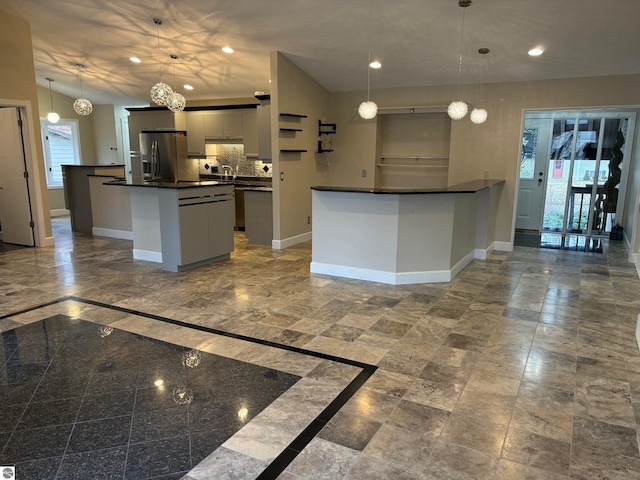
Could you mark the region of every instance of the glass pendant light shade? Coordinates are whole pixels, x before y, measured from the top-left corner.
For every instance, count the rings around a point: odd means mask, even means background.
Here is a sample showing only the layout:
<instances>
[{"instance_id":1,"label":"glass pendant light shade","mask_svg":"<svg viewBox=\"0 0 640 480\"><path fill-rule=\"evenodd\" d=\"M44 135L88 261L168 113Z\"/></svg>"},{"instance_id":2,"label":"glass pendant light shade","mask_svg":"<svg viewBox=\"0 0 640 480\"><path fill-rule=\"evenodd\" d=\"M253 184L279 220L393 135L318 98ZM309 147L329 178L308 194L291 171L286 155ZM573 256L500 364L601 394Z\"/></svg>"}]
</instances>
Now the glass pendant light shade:
<instances>
[{"instance_id":1,"label":"glass pendant light shade","mask_svg":"<svg viewBox=\"0 0 640 480\"><path fill-rule=\"evenodd\" d=\"M168 103L174 93L172 88L167 84L163 82L159 82L152 87L150 93L151 98L153 102L159 105L164 106L168 106Z\"/></svg>"},{"instance_id":2,"label":"glass pendant light shade","mask_svg":"<svg viewBox=\"0 0 640 480\"><path fill-rule=\"evenodd\" d=\"M481 108L475 108L471 111L470 116L470 120L475 124L481 124L485 122L487 118L488 114L488 113L485 109Z\"/></svg>"},{"instance_id":3,"label":"glass pendant light shade","mask_svg":"<svg viewBox=\"0 0 640 480\"><path fill-rule=\"evenodd\" d=\"M186 100L184 96L177 92L173 92L166 105L172 112L178 112L184 110L186 104Z\"/></svg>"},{"instance_id":4,"label":"glass pendant light shade","mask_svg":"<svg viewBox=\"0 0 640 480\"><path fill-rule=\"evenodd\" d=\"M454 120L459 120L463 118L467 114L468 110L468 106L465 102L461 101L452 101L448 107L447 112L450 118Z\"/></svg>"},{"instance_id":5,"label":"glass pendant light shade","mask_svg":"<svg viewBox=\"0 0 640 480\"><path fill-rule=\"evenodd\" d=\"M88 115L92 113L93 108L92 104L88 99L84 98L84 95L82 81L82 70L85 66L79 63L75 65L79 71L80 83L81 93L81 97L75 100L73 106L75 112L80 115Z\"/></svg>"},{"instance_id":6,"label":"glass pendant light shade","mask_svg":"<svg viewBox=\"0 0 640 480\"><path fill-rule=\"evenodd\" d=\"M377 114L378 107L376 103L372 101L368 100L361 103L358 108L358 112L360 116L364 119L373 119Z\"/></svg>"},{"instance_id":7,"label":"glass pendant light shade","mask_svg":"<svg viewBox=\"0 0 640 480\"><path fill-rule=\"evenodd\" d=\"M47 120L51 123L57 123L60 119L60 115L55 112L52 111L47 114Z\"/></svg>"},{"instance_id":8,"label":"glass pendant light shade","mask_svg":"<svg viewBox=\"0 0 640 480\"><path fill-rule=\"evenodd\" d=\"M93 108L92 104L88 99L84 98L79 98L74 101L73 107L76 113L80 115L88 115L92 113Z\"/></svg>"}]
</instances>

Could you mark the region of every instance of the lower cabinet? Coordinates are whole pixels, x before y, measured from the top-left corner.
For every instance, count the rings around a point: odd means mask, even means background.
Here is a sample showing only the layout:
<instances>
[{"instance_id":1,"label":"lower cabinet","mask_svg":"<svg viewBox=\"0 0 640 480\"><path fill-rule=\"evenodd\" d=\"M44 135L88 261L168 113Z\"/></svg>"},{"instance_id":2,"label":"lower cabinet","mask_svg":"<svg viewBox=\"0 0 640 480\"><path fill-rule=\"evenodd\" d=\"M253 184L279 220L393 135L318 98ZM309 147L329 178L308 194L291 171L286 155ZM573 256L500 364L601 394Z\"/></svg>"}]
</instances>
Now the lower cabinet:
<instances>
[{"instance_id":1,"label":"lower cabinet","mask_svg":"<svg viewBox=\"0 0 640 480\"><path fill-rule=\"evenodd\" d=\"M163 268L170 271L179 271L228 258L234 247L234 220L235 214L233 184L207 187L180 189L159 189L159 202Z\"/></svg>"}]
</instances>

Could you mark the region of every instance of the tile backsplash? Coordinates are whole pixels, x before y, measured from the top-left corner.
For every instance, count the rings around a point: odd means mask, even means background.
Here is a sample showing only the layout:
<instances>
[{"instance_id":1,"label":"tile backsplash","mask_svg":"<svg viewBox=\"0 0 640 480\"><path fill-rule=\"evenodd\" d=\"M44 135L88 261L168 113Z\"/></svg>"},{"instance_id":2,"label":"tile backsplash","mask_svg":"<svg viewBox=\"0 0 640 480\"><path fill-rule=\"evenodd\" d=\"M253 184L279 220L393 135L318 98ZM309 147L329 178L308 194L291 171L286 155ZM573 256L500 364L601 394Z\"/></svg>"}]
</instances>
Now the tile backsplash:
<instances>
[{"instance_id":1,"label":"tile backsplash","mask_svg":"<svg viewBox=\"0 0 640 480\"><path fill-rule=\"evenodd\" d=\"M229 165L238 176L271 177L271 163L265 163L255 157L246 157L244 154L244 144L206 144L206 158L199 159L199 174L209 174L214 173L212 167L219 167L218 173L223 173L221 165Z\"/></svg>"}]
</instances>

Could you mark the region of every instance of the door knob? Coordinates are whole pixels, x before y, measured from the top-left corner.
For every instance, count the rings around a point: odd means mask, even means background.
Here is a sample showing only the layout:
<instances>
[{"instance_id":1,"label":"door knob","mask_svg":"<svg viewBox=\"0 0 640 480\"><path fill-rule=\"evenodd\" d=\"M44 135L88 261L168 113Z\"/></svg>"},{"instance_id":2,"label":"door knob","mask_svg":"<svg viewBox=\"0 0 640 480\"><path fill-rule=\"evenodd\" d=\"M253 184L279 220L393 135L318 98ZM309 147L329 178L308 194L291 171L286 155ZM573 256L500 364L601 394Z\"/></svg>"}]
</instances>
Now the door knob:
<instances>
[{"instance_id":1,"label":"door knob","mask_svg":"<svg viewBox=\"0 0 640 480\"><path fill-rule=\"evenodd\" d=\"M544 181L541 179L542 178L538 179L538 183L540 184Z\"/></svg>"}]
</instances>

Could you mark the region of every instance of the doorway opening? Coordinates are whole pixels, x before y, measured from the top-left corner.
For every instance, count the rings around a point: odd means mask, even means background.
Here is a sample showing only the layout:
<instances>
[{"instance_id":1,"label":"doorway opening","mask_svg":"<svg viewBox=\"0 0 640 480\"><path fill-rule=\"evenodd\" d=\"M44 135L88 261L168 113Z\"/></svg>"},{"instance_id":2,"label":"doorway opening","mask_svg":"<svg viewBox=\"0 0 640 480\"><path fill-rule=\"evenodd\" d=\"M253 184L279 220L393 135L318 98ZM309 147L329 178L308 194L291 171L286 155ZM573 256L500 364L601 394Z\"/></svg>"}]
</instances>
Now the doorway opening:
<instances>
[{"instance_id":1,"label":"doorway opening","mask_svg":"<svg viewBox=\"0 0 640 480\"><path fill-rule=\"evenodd\" d=\"M601 252L605 239L617 238L627 186L626 180L631 156L631 140L634 134L635 112L592 110L586 111L526 112L524 121L514 245Z\"/></svg>"}]
</instances>

